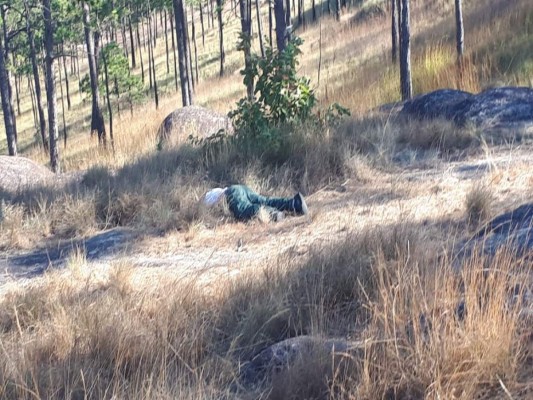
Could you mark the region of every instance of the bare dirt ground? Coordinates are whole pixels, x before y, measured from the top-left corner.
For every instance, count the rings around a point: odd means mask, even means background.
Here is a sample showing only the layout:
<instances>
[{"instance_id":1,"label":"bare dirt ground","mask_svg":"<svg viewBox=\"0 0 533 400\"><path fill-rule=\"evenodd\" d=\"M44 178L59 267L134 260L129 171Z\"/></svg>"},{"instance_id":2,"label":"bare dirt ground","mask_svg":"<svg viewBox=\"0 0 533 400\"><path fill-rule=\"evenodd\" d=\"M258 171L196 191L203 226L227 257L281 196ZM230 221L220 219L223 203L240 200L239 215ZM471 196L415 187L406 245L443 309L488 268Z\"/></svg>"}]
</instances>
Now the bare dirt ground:
<instances>
[{"instance_id":1,"label":"bare dirt ground","mask_svg":"<svg viewBox=\"0 0 533 400\"><path fill-rule=\"evenodd\" d=\"M194 277L210 282L222 275L229 276L276 261L280 262L285 257L305 258L312 248L320 248L368 226L387 228L401 222L420 226L435 244L455 231L458 240L469 234L465 219L465 196L474 186L483 185L489 188L494 197L492 211L494 215L533 199L533 144L492 147L460 161L446 161L433 156L404 167L394 166L384 171L359 165L360 178L328 186L308 197L309 216L288 218L279 223L222 223L215 227L193 226L186 232L173 232L160 236L120 229L104 232L87 239L57 244L46 249L38 249L28 254L0 254L0 293L13 284L38 282L48 268L61 268L68 264L75 248L86 258L87 266L96 274L106 275L110 268L117 265L135 266L132 279L142 285L164 276Z\"/></svg>"}]
</instances>

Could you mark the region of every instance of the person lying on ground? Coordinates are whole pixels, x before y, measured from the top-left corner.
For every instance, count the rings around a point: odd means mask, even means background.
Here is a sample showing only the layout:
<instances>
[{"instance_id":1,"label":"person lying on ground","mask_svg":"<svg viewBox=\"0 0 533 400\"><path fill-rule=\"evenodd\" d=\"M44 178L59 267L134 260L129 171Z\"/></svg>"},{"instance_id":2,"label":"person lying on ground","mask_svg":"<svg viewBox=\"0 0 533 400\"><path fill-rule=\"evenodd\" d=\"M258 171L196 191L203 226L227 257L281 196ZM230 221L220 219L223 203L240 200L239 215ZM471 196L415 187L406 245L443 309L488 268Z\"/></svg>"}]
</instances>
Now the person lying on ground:
<instances>
[{"instance_id":1,"label":"person lying on ground","mask_svg":"<svg viewBox=\"0 0 533 400\"><path fill-rule=\"evenodd\" d=\"M290 213L298 215L304 215L308 213L308 209L304 198L299 191L293 198L266 197L258 194L245 185L234 185L224 188L216 188L209 191L205 196L204 203L209 206L213 206L225 195L230 210L234 217L240 221L247 221L257 216L262 207L266 210L273 221L279 221L283 219L286 213Z\"/></svg>"}]
</instances>

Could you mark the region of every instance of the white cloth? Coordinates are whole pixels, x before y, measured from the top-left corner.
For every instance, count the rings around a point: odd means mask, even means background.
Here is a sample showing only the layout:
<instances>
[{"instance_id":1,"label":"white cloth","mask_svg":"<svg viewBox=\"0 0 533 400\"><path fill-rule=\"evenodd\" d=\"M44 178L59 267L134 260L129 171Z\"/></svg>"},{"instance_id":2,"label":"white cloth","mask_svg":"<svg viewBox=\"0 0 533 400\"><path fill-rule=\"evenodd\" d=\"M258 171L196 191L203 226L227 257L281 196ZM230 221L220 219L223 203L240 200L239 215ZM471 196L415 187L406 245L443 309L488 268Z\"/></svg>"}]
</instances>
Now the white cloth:
<instances>
[{"instance_id":1,"label":"white cloth","mask_svg":"<svg viewBox=\"0 0 533 400\"><path fill-rule=\"evenodd\" d=\"M204 200L204 204L208 206L212 206L216 204L222 197L225 193L227 188L214 188L206 193Z\"/></svg>"}]
</instances>

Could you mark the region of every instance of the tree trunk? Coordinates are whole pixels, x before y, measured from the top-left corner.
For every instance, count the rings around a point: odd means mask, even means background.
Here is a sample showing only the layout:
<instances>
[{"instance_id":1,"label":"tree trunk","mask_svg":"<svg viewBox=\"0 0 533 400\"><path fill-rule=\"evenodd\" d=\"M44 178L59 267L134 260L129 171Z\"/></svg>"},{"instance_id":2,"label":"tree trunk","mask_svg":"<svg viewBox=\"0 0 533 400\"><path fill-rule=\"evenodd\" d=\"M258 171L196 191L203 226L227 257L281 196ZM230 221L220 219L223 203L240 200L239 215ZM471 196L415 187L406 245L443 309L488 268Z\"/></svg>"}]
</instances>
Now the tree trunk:
<instances>
[{"instance_id":1,"label":"tree trunk","mask_svg":"<svg viewBox=\"0 0 533 400\"><path fill-rule=\"evenodd\" d=\"M6 75L7 79L6 81L8 93L8 97L7 99L9 108L9 112L11 116L13 128L15 144L18 140L17 127L17 123L13 103L13 92L11 82L11 70L7 67L7 63L9 59L9 39L8 35L5 11L3 4L0 8L0 15L2 20L4 40L4 63L6 70Z\"/></svg>"},{"instance_id":2,"label":"tree trunk","mask_svg":"<svg viewBox=\"0 0 533 400\"><path fill-rule=\"evenodd\" d=\"M39 123L36 104L35 99L35 94L32 83L31 78L28 74L27 76L27 83L31 101L32 105L32 114L34 123L34 127L38 132L39 130Z\"/></svg>"},{"instance_id":3,"label":"tree trunk","mask_svg":"<svg viewBox=\"0 0 533 400\"><path fill-rule=\"evenodd\" d=\"M183 0L173 0L176 29L177 44L178 50L178 61L180 77L180 81L182 96L182 102L183 106L193 105L193 95L190 89L190 80L188 72L188 55L187 36L186 31L187 27L185 23Z\"/></svg>"},{"instance_id":4,"label":"tree trunk","mask_svg":"<svg viewBox=\"0 0 533 400\"><path fill-rule=\"evenodd\" d=\"M34 32L30 22L30 11L26 0L25 2L26 22L26 30L28 38L28 42L34 80L34 84L36 99L36 103L39 120L39 125L40 133L44 149L48 152L48 141L46 131L46 122L42 105L42 99L41 84L39 75L39 71L37 59L37 53L35 47L35 43Z\"/></svg>"},{"instance_id":5,"label":"tree trunk","mask_svg":"<svg viewBox=\"0 0 533 400\"><path fill-rule=\"evenodd\" d=\"M8 84L8 75L6 67L4 46L2 38L0 36L0 91L5 128L8 147L8 154L11 156L17 156L17 146L14 122L14 116L10 104L10 98Z\"/></svg>"},{"instance_id":6,"label":"tree trunk","mask_svg":"<svg viewBox=\"0 0 533 400\"><path fill-rule=\"evenodd\" d=\"M312 0L312 14L313 22L315 22L317 18L316 7L316 1L314 0Z\"/></svg>"},{"instance_id":7,"label":"tree trunk","mask_svg":"<svg viewBox=\"0 0 533 400\"><path fill-rule=\"evenodd\" d=\"M286 23L284 5L284 0L274 0L274 10L276 26L276 40L278 52L283 52L286 46Z\"/></svg>"},{"instance_id":8,"label":"tree trunk","mask_svg":"<svg viewBox=\"0 0 533 400\"><path fill-rule=\"evenodd\" d=\"M142 54L142 46L140 37L139 24L137 24L136 29L136 33L138 45L139 53L139 57L141 68L141 74L142 82L144 85L145 81L145 77L144 64Z\"/></svg>"},{"instance_id":9,"label":"tree trunk","mask_svg":"<svg viewBox=\"0 0 533 400\"><path fill-rule=\"evenodd\" d=\"M341 5L340 0L335 0L335 17L337 21L340 21L341 13Z\"/></svg>"},{"instance_id":10,"label":"tree trunk","mask_svg":"<svg viewBox=\"0 0 533 400\"><path fill-rule=\"evenodd\" d=\"M391 31L392 47L391 51L392 55L392 61L394 64L397 62L398 52L398 18L399 14L397 11L397 4L396 0L391 0Z\"/></svg>"},{"instance_id":11,"label":"tree trunk","mask_svg":"<svg viewBox=\"0 0 533 400\"><path fill-rule=\"evenodd\" d=\"M132 24L131 17L128 18L129 37L130 39L131 55L132 69L136 68L136 60L135 51L134 40Z\"/></svg>"},{"instance_id":12,"label":"tree trunk","mask_svg":"<svg viewBox=\"0 0 533 400\"><path fill-rule=\"evenodd\" d=\"M108 65L106 56L104 51L103 55L104 69L104 74L106 93L106 98L109 116L109 125L110 139L113 152L114 152L114 146L113 123L113 114L112 107L110 99L109 80Z\"/></svg>"},{"instance_id":13,"label":"tree trunk","mask_svg":"<svg viewBox=\"0 0 533 400\"><path fill-rule=\"evenodd\" d=\"M260 48L262 58L265 58L265 53L264 42L262 25L260 9L260 0L255 0L256 11L257 15L258 32Z\"/></svg>"},{"instance_id":14,"label":"tree trunk","mask_svg":"<svg viewBox=\"0 0 533 400\"><path fill-rule=\"evenodd\" d=\"M64 74L65 76L65 87L66 91L67 105L69 111L71 108L70 90L66 63L66 57L64 48L64 44L62 42L61 48L63 53L62 57ZM59 66L59 69L61 69L61 66Z\"/></svg>"},{"instance_id":15,"label":"tree trunk","mask_svg":"<svg viewBox=\"0 0 533 400\"><path fill-rule=\"evenodd\" d=\"M464 28L463 21L462 4L462 0L455 0L455 7L456 29L456 44L458 61L461 62L464 52Z\"/></svg>"},{"instance_id":16,"label":"tree trunk","mask_svg":"<svg viewBox=\"0 0 533 400\"><path fill-rule=\"evenodd\" d=\"M239 0L240 10L240 15L242 34L242 45L244 53L245 63L245 70L250 70L251 66L251 0ZM249 79L246 83L247 89L247 96L250 101L254 98L254 84L253 79Z\"/></svg>"},{"instance_id":17,"label":"tree trunk","mask_svg":"<svg viewBox=\"0 0 533 400\"><path fill-rule=\"evenodd\" d=\"M164 13L164 25L162 22L163 31L164 29L165 42L166 56L166 60L167 74L170 74L170 66L169 47L168 35L167 24L167 12L165 8Z\"/></svg>"},{"instance_id":18,"label":"tree trunk","mask_svg":"<svg viewBox=\"0 0 533 400\"><path fill-rule=\"evenodd\" d=\"M62 110L63 135L64 147L66 150L67 142L67 130L66 125L65 110L64 91L63 92L62 78L61 67L60 65L58 69L59 71L59 77L61 102ZM65 60L65 56L63 53L63 65L64 67L65 81L68 88L68 81L66 65Z\"/></svg>"},{"instance_id":19,"label":"tree trunk","mask_svg":"<svg viewBox=\"0 0 533 400\"><path fill-rule=\"evenodd\" d=\"M223 24L222 11L222 0L216 0L217 2L217 17L219 29L219 41L220 63L220 70L219 75L221 78L224 74L225 54L224 46L223 31L224 22Z\"/></svg>"},{"instance_id":20,"label":"tree trunk","mask_svg":"<svg viewBox=\"0 0 533 400\"><path fill-rule=\"evenodd\" d=\"M51 0L43 0L43 13L45 28L44 40L45 42L45 59L46 77L47 83L46 87L48 107L49 137L50 159L51 167L52 171L56 173L60 171L59 156L59 149L57 144L58 138L58 129L56 103L55 73L54 56L54 34L52 17L51 12Z\"/></svg>"},{"instance_id":21,"label":"tree trunk","mask_svg":"<svg viewBox=\"0 0 533 400\"><path fill-rule=\"evenodd\" d=\"M93 35L90 18L90 8L88 2L83 2L83 13L85 40L86 40L90 79L91 85L92 103L91 126L91 135L97 131L99 144L106 147L106 135L105 124L99 102L98 69L96 52L98 35Z\"/></svg>"},{"instance_id":22,"label":"tree trunk","mask_svg":"<svg viewBox=\"0 0 533 400\"><path fill-rule=\"evenodd\" d=\"M205 36L204 23L203 6L201 2L201 1L199 2L200 16L201 27L202 37L202 45L204 49L205 47Z\"/></svg>"},{"instance_id":23,"label":"tree trunk","mask_svg":"<svg viewBox=\"0 0 533 400\"><path fill-rule=\"evenodd\" d=\"M151 16L149 16L148 19L148 24L147 28L148 32L148 61L149 83L149 87L150 91L153 90L152 60L153 50L152 33L152 29Z\"/></svg>"},{"instance_id":24,"label":"tree trunk","mask_svg":"<svg viewBox=\"0 0 533 400\"><path fill-rule=\"evenodd\" d=\"M20 98L20 91L19 84L20 80L19 75L15 72L14 77L15 95L17 107L17 116L21 117ZM16 63L15 56L12 52L12 64L14 68L15 70L16 68Z\"/></svg>"},{"instance_id":25,"label":"tree trunk","mask_svg":"<svg viewBox=\"0 0 533 400\"><path fill-rule=\"evenodd\" d=\"M195 64L195 74L196 84L198 84L199 78L198 56L198 55L196 39L196 35L194 17L194 8L192 4L191 5L191 32L193 39L194 52Z\"/></svg>"},{"instance_id":26,"label":"tree trunk","mask_svg":"<svg viewBox=\"0 0 533 400\"><path fill-rule=\"evenodd\" d=\"M272 12L273 4L272 0L268 0L268 8L269 32L269 45L271 49L273 45L273 17Z\"/></svg>"},{"instance_id":27,"label":"tree trunk","mask_svg":"<svg viewBox=\"0 0 533 400\"><path fill-rule=\"evenodd\" d=\"M176 93L179 89L178 80L178 78L177 59L176 54L175 33L174 26L174 21L173 23L174 17L173 12L171 12L170 19L171 34L172 42L173 63L174 65L174 73L175 87Z\"/></svg>"},{"instance_id":28,"label":"tree trunk","mask_svg":"<svg viewBox=\"0 0 533 400\"><path fill-rule=\"evenodd\" d=\"M402 7L401 30L400 44L401 48L400 61L401 90L402 100L409 100L412 96L411 62L410 57L410 0L402 0Z\"/></svg>"},{"instance_id":29,"label":"tree trunk","mask_svg":"<svg viewBox=\"0 0 533 400\"><path fill-rule=\"evenodd\" d=\"M121 19L121 29L122 43L125 55L125 56L128 60L129 56L129 53L127 45L126 33L125 18Z\"/></svg>"}]
</instances>

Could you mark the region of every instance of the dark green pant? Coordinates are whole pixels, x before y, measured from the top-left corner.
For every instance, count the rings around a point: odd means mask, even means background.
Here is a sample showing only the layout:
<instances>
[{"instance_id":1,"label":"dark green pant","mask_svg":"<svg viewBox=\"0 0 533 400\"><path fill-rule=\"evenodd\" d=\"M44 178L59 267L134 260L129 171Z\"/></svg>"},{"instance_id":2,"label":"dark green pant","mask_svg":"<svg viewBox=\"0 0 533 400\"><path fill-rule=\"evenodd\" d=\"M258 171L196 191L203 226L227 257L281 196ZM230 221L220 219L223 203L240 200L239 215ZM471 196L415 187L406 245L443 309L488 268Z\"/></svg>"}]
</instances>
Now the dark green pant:
<instances>
[{"instance_id":1,"label":"dark green pant","mask_svg":"<svg viewBox=\"0 0 533 400\"><path fill-rule=\"evenodd\" d=\"M246 186L242 185L234 185L227 188L226 193L225 193L229 208L235 218L242 221L251 219L258 214L260 208L263 207L272 214L278 211L283 211L294 212L294 198L278 198L262 196L256 193Z\"/></svg>"}]
</instances>

